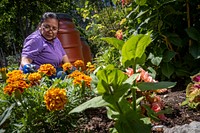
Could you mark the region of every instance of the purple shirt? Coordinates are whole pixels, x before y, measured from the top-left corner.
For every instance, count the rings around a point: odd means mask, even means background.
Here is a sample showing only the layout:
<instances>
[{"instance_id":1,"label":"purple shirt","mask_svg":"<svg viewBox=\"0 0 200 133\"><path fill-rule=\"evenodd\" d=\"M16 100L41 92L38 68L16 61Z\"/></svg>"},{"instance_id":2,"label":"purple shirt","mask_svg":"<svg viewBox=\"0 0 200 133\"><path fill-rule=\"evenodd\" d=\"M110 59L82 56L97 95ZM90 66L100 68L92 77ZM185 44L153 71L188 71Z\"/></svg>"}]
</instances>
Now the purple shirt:
<instances>
[{"instance_id":1,"label":"purple shirt","mask_svg":"<svg viewBox=\"0 0 200 133\"><path fill-rule=\"evenodd\" d=\"M56 38L53 40L53 44L49 42L43 37L42 36L39 30L37 30L31 34L25 39L23 47L21 56L29 58L33 60L32 64L35 64L37 69L38 69L40 65L45 64L51 64L55 67L58 67L62 62L63 56L66 55L65 51L62 46L61 43L58 38ZM21 67L20 65L20 69L22 69Z\"/></svg>"}]
</instances>

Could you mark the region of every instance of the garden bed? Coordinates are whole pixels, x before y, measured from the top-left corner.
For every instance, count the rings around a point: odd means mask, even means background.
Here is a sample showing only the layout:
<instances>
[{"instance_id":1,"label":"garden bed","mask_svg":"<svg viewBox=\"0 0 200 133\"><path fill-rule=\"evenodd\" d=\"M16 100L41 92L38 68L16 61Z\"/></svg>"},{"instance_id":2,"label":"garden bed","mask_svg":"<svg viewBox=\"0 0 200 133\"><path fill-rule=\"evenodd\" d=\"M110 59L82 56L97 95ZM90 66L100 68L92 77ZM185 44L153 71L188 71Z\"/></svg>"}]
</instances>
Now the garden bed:
<instances>
[{"instance_id":1,"label":"garden bed","mask_svg":"<svg viewBox=\"0 0 200 133\"><path fill-rule=\"evenodd\" d=\"M167 120L155 123L155 125L159 125L164 126L168 128L170 128L174 127L178 125L182 125L191 123L193 121L199 121L200 123L200 112L196 110L191 110L193 109L188 108L188 106L181 106L181 104L185 99L185 90L181 90L175 91L173 89L169 89L171 90L168 90L168 93L160 95L165 105L165 107L167 107L171 108L172 113L164 115L167 117ZM113 121L108 119L106 113L106 109L104 108L100 108L96 109L89 109L85 111L85 116L79 120L80 124L76 129L76 131L89 132L108 133L110 128L114 126L114 122Z\"/></svg>"}]
</instances>

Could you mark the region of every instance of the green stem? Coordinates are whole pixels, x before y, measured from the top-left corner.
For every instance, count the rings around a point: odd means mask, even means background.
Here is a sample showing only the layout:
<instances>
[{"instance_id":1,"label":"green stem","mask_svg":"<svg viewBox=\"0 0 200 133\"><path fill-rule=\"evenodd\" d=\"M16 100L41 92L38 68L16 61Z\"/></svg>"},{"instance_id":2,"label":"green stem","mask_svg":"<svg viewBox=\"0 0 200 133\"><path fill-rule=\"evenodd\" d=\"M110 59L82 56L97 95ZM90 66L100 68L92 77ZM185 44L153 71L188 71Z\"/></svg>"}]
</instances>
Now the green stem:
<instances>
[{"instance_id":1,"label":"green stem","mask_svg":"<svg viewBox=\"0 0 200 133\"><path fill-rule=\"evenodd\" d=\"M136 87L135 89L136 85L136 81L135 79L133 84L134 86L132 89L132 102L133 100L132 107L135 112L136 110ZM133 68L134 73L136 73L136 64L134 61Z\"/></svg>"},{"instance_id":2,"label":"green stem","mask_svg":"<svg viewBox=\"0 0 200 133\"><path fill-rule=\"evenodd\" d=\"M132 93L133 103L132 107L133 105L133 110L136 111L136 89L134 88L132 88Z\"/></svg>"}]
</instances>

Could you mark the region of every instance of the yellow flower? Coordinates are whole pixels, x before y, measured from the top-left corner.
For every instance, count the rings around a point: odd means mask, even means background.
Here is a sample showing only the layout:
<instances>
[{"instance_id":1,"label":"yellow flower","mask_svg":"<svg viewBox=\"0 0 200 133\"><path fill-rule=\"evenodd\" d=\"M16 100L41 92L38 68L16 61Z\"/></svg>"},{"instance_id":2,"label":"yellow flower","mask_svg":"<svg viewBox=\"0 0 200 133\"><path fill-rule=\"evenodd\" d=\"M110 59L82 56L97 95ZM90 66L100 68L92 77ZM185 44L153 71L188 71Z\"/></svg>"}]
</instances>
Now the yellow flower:
<instances>
[{"instance_id":1,"label":"yellow flower","mask_svg":"<svg viewBox=\"0 0 200 133\"><path fill-rule=\"evenodd\" d=\"M56 72L56 70L53 65L49 64L44 64L40 66L38 70L38 72L39 72L45 75L50 76L54 75Z\"/></svg>"},{"instance_id":2,"label":"yellow flower","mask_svg":"<svg viewBox=\"0 0 200 133\"><path fill-rule=\"evenodd\" d=\"M120 21L120 25L122 25L125 21L126 23L126 18L125 18Z\"/></svg>"},{"instance_id":3,"label":"yellow flower","mask_svg":"<svg viewBox=\"0 0 200 133\"><path fill-rule=\"evenodd\" d=\"M87 62L86 68L87 67L86 71L93 72L95 70L95 66L94 65L93 66L91 62Z\"/></svg>"},{"instance_id":4,"label":"yellow flower","mask_svg":"<svg viewBox=\"0 0 200 133\"><path fill-rule=\"evenodd\" d=\"M64 89L57 88L53 88L49 90L45 93L44 97L44 101L46 104L47 109L51 111L54 110L60 110L64 109L64 106L67 102L66 90Z\"/></svg>"},{"instance_id":5,"label":"yellow flower","mask_svg":"<svg viewBox=\"0 0 200 133\"><path fill-rule=\"evenodd\" d=\"M68 70L72 69L72 64L70 63L64 63L62 66L62 67L64 71L68 71Z\"/></svg>"},{"instance_id":6,"label":"yellow flower","mask_svg":"<svg viewBox=\"0 0 200 133\"><path fill-rule=\"evenodd\" d=\"M0 68L0 72L3 73L1 72L6 72L6 68L4 67L5 68Z\"/></svg>"},{"instance_id":7,"label":"yellow flower","mask_svg":"<svg viewBox=\"0 0 200 133\"><path fill-rule=\"evenodd\" d=\"M6 93L10 95L17 90L20 90L18 91L22 93L23 91L24 93L24 89L28 88L30 86L23 80L16 80L18 81L14 81L6 85L3 90L4 90L4 94L6 94Z\"/></svg>"},{"instance_id":8,"label":"yellow flower","mask_svg":"<svg viewBox=\"0 0 200 133\"><path fill-rule=\"evenodd\" d=\"M80 60L77 60L74 62L74 66L78 69L79 68L83 69L84 67L84 61Z\"/></svg>"},{"instance_id":9,"label":"yellow flower","mask_svg":"<svg viewBox=\"0 0 200 133\"><path fill-rule=\"evenodd\" d=\"M35 73L31 73L28 75L28 79L30 82L31 87L33 85L38 84L42 77L40 73L36 72Z\"/></svg>"}]
</instances>

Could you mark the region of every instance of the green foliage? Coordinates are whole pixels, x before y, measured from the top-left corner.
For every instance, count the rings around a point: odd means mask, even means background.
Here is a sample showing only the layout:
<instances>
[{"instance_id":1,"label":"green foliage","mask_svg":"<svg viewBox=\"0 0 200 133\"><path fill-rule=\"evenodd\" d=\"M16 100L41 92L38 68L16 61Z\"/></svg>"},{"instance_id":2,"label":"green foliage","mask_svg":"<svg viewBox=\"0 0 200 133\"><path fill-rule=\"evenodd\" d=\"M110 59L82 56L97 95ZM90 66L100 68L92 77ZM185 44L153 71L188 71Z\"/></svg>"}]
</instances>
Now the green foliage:
<instances>
[{"instance_id":1,"label":"green foliage","mask_svg":"<svg viewBox=\"0 0 200 133\"><path fill-rule=\"evenodd\" d=\"M129 133L136 132L150 132L150 121L148 121L148 118L140 114L140 109L134 110L131 105L126 99L125 96L126 94L132 86L144 90L148 90L154 88L159 89L167 87L168 88L172 87L176 84L174 83L169 82L151 83L142 83L135 86L134 85L134 81L138 75L134 75L128 78L123 72L117 69L112 66L109 66L97 72L98 82L97 88L99 96L92 99L84 103L70 111L70 113L80 112L88 108L95 108L105 106L108 110L108 114L112 119L116 121L115 126L118 132L125 132ZM137 128L137 127L141 127L142 128ZM138 104L140 103L139 101Z\"/></svg>"},{"instance_id":2,"label":"green foliage","mask_svg":"<svg viewBox=\"0 0 200 133\"><path fill-rule=\"evenodd\" d=\"M149 83L137 83L136 81L138 74L136 73L129 77L121 70L116 68L112 65L109 65L104 68L99 70L96 75L98 80L97 88L97 92L100 96L94 98L82 104L70 111L70 113L80 112L88 108L94 108L104 106L107 108L107 113L109 118L115 120L115 127L118 132L122 133L127 132L127 133L138 132L142 132L147 133L151 131L151 129L149 117L156 117L157 113L151 113L151 111L148 111L148 117L141 113L141 108L140 104L144 97L142 96L138 98L136 96L136 90L144 91L151 90L155 90L165 88L170 88L176 85L176 83L169 82ZM139 34L135 36L131 37L123 44L122 49L122 63L127 67L133 66L133 72L136 72L136 66L142 62L139 61L141 58L144 60L143 63L145 62L145 58L143 59L143 57L146 47L150 44L151 40L150 35ZM117 41L110 41L114 39L105 38L107 39L103 39L114 46L119 45ZM126 97L131 91L132 97L132 103L127 101ZM128 62L128 63L125 62L130 61L131 59L132 63Z\"/></svg>"},{"instance_id":3,"label":"green foliage","mask_svg":"<svg viewBox=\"0 0 200 133\"><path fill-rule=\"evenodd\" d=\"M138 34L139 35L134 35L127 40L123 46L122 51L122 62L125 67L127 67L133 65L134 68L135 64L143 64L145 60L145 56L144 53L146 48L151 42L150 34L146 35Z\"/></svg>"}]
</instances>

